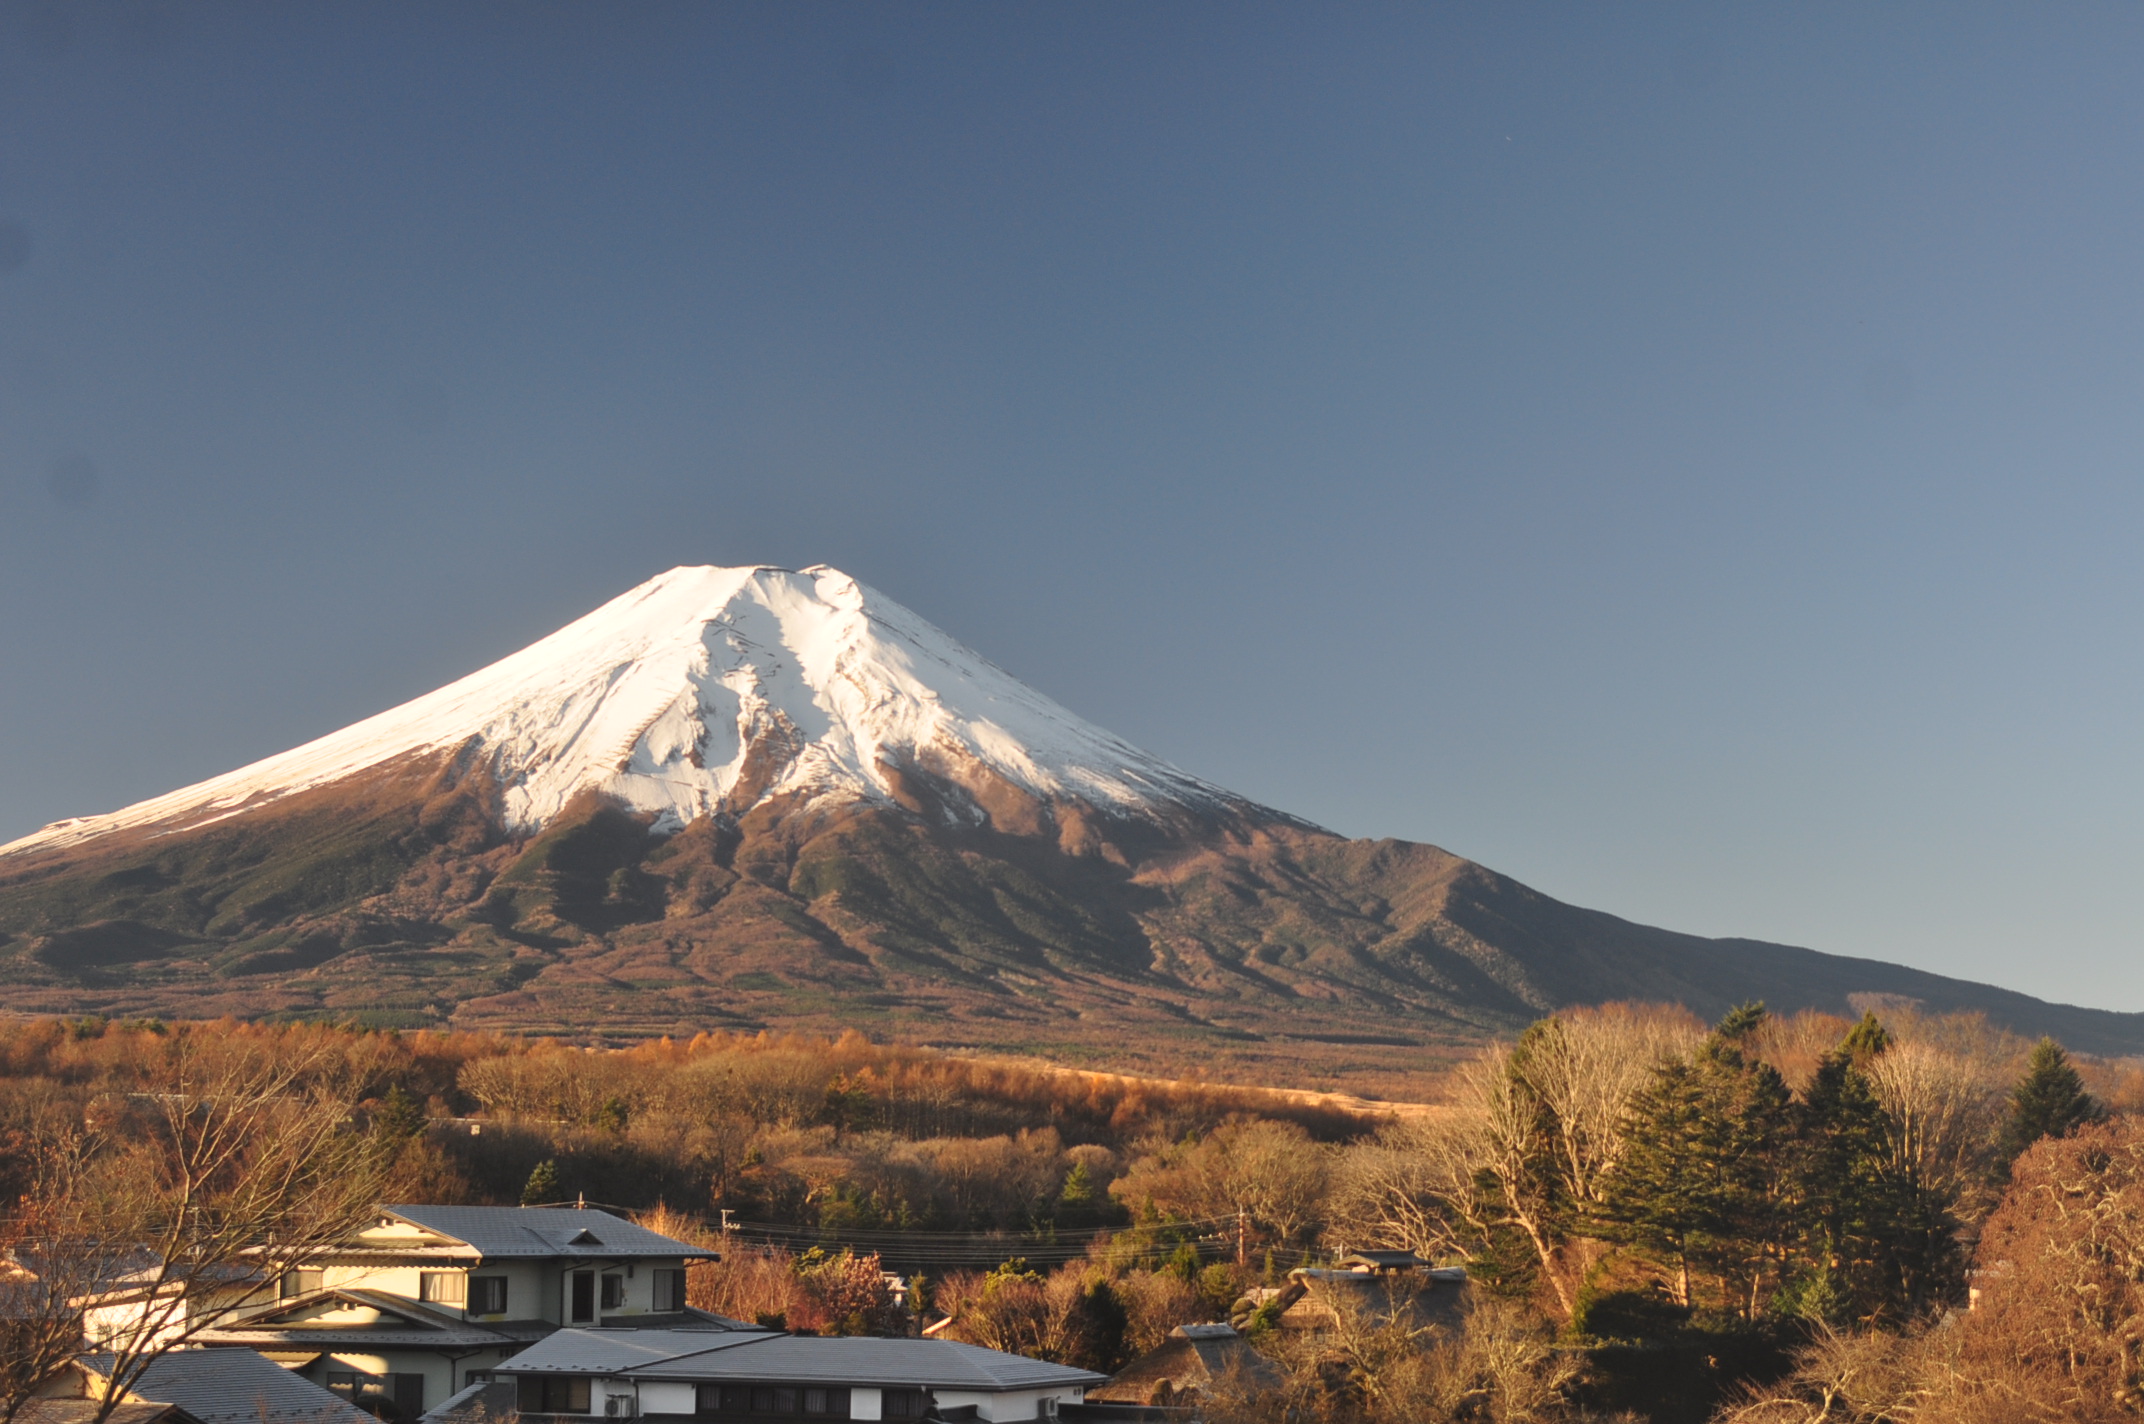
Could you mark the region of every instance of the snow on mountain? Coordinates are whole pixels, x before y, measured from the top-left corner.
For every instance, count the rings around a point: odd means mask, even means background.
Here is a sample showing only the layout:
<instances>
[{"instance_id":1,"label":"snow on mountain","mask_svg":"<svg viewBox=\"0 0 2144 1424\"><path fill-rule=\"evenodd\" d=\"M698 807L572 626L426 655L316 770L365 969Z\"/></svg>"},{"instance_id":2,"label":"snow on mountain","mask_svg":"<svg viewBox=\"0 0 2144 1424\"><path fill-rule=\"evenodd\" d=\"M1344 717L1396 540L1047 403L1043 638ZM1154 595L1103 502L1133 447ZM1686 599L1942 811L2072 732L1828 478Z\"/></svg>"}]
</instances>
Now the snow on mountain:
<instances>
[{"instance_id":1,"label":"snow on mountain","mask_svg":"<svg viewBox=\"0 0 2144 1424\"><path fill-rule=\"evenodd\" d=\"M498 778L508 825L518 832L539 829L579 792L594 787L676 829L705 812L739 813L774 795L890 802L895 798L885 767L923 767L969 781L979 766L1042 799L1076 798L1118 815L1170 804L1219 805L1232 798L1082 720L885 596L824 565L797 571L764 567L676 567L527 648L427 695L267 760L109 814L63 821L0 848L0 855L61 847L125 828L199 826L418 752L458 753Z\"/></svg>"}]
</instances>

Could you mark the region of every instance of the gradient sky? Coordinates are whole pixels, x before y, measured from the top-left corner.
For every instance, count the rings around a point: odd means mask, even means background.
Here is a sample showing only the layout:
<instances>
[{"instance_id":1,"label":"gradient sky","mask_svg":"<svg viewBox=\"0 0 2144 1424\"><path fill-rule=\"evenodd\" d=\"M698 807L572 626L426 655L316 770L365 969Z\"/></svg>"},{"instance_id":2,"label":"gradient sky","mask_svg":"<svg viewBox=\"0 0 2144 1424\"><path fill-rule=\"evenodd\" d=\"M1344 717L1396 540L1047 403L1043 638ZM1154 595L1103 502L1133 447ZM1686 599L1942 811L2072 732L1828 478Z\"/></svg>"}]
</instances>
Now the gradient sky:
<instances>
[{"instance_id":1,"label":"gradient sky","mask_svg":"<svg viewBox=\"0 0 2144 1424\"><path fill-rule=\"evenodd\" d=\"M2079 1003L2144 1010L2139 623L2144 564L2144 7L2120 6L655 5L0 5L0 839L173 788L316 736L475 669L675 563L833 563L907 604L1086 716L1211 779L1349 834L1434 840L1563 898L1654 923L1890 959Z\"/></svg>"}]
</instances>

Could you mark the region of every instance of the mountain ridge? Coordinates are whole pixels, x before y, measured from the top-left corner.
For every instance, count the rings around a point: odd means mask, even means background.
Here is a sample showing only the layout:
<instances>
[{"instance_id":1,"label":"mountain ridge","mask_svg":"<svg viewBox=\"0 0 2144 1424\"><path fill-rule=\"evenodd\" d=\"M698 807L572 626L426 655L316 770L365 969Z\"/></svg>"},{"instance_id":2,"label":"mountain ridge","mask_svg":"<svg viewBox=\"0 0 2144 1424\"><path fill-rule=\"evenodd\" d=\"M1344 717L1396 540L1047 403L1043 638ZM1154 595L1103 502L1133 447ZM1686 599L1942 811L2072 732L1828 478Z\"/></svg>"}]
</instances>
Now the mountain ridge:
<instances>
[{"instance_id":1,"label":"mountain ridge","mask_svg":"<svg viewBox=\"0 0 2144 1424\"><path fill-rule=\"evenodd\" d=\"M2144 1050L2144 1016L2062 1005L1899 966L1748 940L1705 940L1570 906L1433 845L1350 840L1209 785L1068 714L926 623L834 570L674 570L487 670L294 751L101 819L64 823L0 849L0 976L10 1007L29 1012L330 1017L614 1038L723 1029L855 1027L952 1047L1024 1051L1078 1064L1248 1072L1402 1087L1427 1065L1567 1004L1634 998L1676 1000L1710 1016L1745 998L1846 1012L1865 995L1969 1012L2097 1054ZM529 679L573 632L570 676ZM654 588L666 633L635 621ZM537 685L534 701L491 695Z\"/></svg>"}]
</instances>

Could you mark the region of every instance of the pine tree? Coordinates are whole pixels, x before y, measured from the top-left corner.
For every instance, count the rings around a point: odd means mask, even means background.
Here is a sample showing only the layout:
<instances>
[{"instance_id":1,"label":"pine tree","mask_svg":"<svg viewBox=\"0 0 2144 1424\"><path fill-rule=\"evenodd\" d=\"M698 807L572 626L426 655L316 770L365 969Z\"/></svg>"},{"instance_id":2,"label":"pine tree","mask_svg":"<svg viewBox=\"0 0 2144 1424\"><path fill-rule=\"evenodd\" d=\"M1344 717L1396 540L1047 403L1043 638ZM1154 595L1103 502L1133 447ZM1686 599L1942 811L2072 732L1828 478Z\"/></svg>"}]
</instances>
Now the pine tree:
<instances>
[{"instance_id":1,"label":"pine tree","mask_svg":"<svg viewBox=\"0 0 2144 1424\"><path fill-rule=\"evenodd\" d=\"M1920 1181L1896 1171L1891 1152L1892 1124L1865 1071L1890 1046L1889 1034L1868 1014L1819 1065L1796 1112L1800 1138L1793 1183L1805 1269L1788 1293L1794 1312L1836 1324L1905 1317L1922 1305L1933 1287L1957 1266L1956 1223L1949 1201L1936 1199Z\"/></svg>"},{"instance_id":2,"label":"pine tree","mask_svg":"<svg viewBox=\"0 0 2144 1424\"><path fill-rule=\"evenodd\" d=\"M1839 1050L1857 1069L1865 1069L1869 1062L1886 1051L1892 1042L1891 1037L1872 1011L1866 1011L1862 1020L1844 1037Z\"/></svg>"},{"instance_id":3,"label":"pine tree","mask_svg":"<svg viewBox=\"0 0 2144 1424\"><path fill-rule=\"evenodd\" d=\"M559 1199L559 1175L555 1160L545 1159L533 1169L521 1193L520 1204L524 1206L538 1205Z\"/></svg>"},{"instance_id":4,"label":"pine tree","mask_svg":"<svg viewBox=\"0 0 2144 1424\"><path fill-rule=\"evenodd\" d=\"M1077 1160L1068 1172L1058 1196L1054 1217L1056 1224L1068 1228L1086 1227L1098 1223L1103 1216L1106 1201L1087 1163Z\"/></svg>"},{"instance_id":5,"label":"pine tree","mask_svg":"<svg viewBox=\"0 0 2144 1424\"><path fill-rule=\"evenodd\" d=\"M1679 1305L1693 1305L1693 1274L1704 1273L1719 1281L1722 1303L1745 1314L1754 1313L1764 1278L1777 1261L1789 1224L1782 1192L1793 1134L1791 1095L1776 1070L1747 1053L1748 1041L1766 1017L1762 1005L1742 1005L1730 1013L1691 1057L1664 1062L1633 1101L1627 1121L1625 1155L1609 1183L1603 1215L1611 1232L1657 1260L1674 1275L1673 1292Z\"/></svg>"},{"instance_id":6,"label":"pine tree","mask_svg":"<svg viewBox=\"0 0 2144 1424\"><path fill-rule=\"evenodd\" d=\"M428 1120L423 1104L397 1083L388 1090L373 1117L373 1131L384 1141L398 1143L417 1136L425 1130Z\"/></svg>"},{"instance_id":7,"label":"pine tree","mask_svg":"<svg viewBox=\"0 0 2144 1424\"><path fill-rule=\"evenodd\" d=\"M1850 1051L1844 1048L1825 1056L1812 1076L1797 1114L1801 1140L1794 1175L1795 1196L1810 1280L1823 1282L1825 1291L1850 1319L1866 1315L1869 1297L1881 1294L1884 1225L1892 1214L1892 1186L1882 1170L1886 1152L1885 1114Z\"/></svg>"},{"instance_id":8,"label":"pine tree","mask_svg":"<svg viewBox=\"0 0 2144 1424\"><path fill-rule=\"evenodd\" d=\"M2079 1126L2098 1119L2103 1111L2084 1089L2082 1079L2053 1038L2044 1037L2034 1046L2026 1072L2012 1094L2012 1115L2003 1137L2001 1159L2005 1168L2034 1143L2046 1137L2065 1137Z\"/></svg>"}]
</instances>

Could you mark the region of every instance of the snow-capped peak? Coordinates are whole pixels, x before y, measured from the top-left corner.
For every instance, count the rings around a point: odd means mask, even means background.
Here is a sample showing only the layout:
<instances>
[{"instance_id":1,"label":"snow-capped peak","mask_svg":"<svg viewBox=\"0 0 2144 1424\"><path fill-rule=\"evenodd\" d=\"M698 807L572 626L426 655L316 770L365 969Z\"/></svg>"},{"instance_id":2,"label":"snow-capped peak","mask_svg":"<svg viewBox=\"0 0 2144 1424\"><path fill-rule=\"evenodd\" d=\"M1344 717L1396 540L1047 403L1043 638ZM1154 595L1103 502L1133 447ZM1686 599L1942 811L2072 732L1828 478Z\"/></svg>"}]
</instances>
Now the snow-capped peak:
<instances>
[{"instance_id":1,"label":"snow-capped peak","mask_svg":"<svg viewBox=\"0 0 2144 1424\"><path fill-rule=\"evenodd\" d=\"M889 768L984 769L1044 800L1073 798L1120 815L1172 803L1209 806L1233 799L1066 711L915 614L836 570L821 565L799 571L764 567L676 567L521 651L416 700L251 766L109 814L59 822L0 849L0 854L57 847L131 827L200 825L344 778L412 753L456 752L497 777L510 830L539 829L577 794L592 788L655 816L658 829L674 829L707 812L741 813L767 796L892 801L896 794Z\"/></svg>"}]
</instances>

